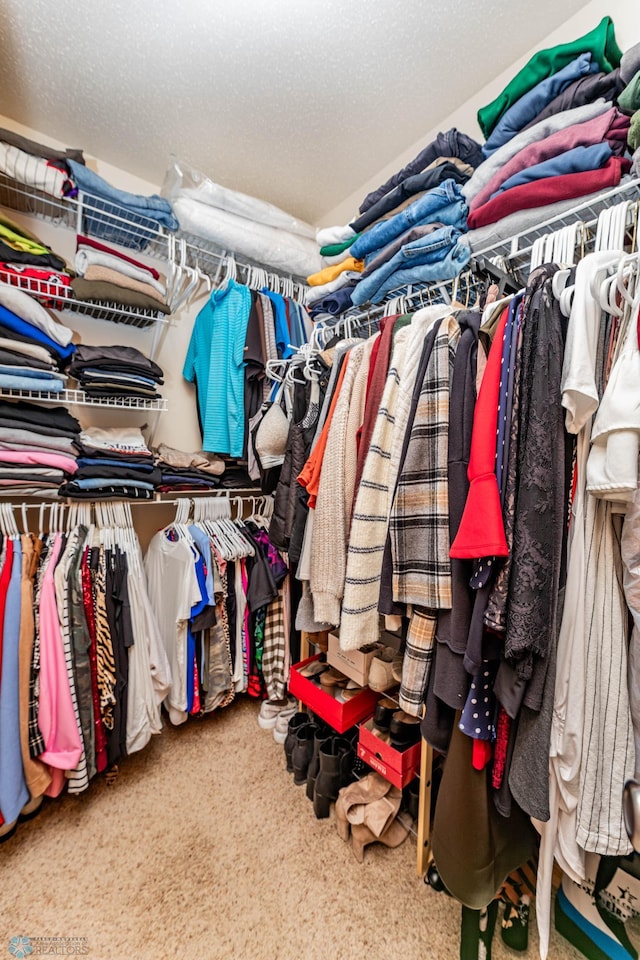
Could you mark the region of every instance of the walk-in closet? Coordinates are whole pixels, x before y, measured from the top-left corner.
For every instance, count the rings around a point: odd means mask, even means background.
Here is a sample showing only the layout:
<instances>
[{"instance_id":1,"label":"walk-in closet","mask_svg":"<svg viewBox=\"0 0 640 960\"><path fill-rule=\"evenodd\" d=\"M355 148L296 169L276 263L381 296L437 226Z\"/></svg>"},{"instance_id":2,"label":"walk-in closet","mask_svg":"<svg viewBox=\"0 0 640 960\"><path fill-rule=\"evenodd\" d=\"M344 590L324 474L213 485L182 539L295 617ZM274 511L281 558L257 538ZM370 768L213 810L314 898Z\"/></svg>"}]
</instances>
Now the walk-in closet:
<instances>
[{"instance_id":1,"label":"walk-in closet","mask_svg":"<svg viewBox=\"0 0 640 960\"><path fill-rule=\"evenodd\" d=\"M46 0L3 0L0 20L0 955L281 960L508 960L638 960L640 945L640 18L623 0L449 5L405 0L348 8L329 3L85 3L56 9Z\"/></svg>"}]
</instances>

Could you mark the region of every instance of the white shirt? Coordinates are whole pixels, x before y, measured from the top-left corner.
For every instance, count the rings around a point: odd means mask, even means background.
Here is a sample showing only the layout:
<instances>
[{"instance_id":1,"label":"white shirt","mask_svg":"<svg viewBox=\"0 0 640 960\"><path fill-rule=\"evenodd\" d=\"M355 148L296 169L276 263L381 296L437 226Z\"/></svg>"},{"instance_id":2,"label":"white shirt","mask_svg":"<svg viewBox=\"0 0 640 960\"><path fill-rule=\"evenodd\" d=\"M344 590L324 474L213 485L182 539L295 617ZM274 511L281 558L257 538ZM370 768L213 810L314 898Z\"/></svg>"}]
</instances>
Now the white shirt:
<instances>
[{"instance_id":1,"label":"white shirt","mask_svg":"<svg viewBox=\"0 0 640 960\"><path fill-rule=\"evenodd\" d=\"M170 666L170 689L165 701L171 722L177 725L187 720L187 627L192 607L201 601L202 597L195 570L195 555L190 543L185 537L171 542L164 531L160 531L151 539L145 560L150 599L155 610L163 644Z\"/></svg>"}]
</instances>

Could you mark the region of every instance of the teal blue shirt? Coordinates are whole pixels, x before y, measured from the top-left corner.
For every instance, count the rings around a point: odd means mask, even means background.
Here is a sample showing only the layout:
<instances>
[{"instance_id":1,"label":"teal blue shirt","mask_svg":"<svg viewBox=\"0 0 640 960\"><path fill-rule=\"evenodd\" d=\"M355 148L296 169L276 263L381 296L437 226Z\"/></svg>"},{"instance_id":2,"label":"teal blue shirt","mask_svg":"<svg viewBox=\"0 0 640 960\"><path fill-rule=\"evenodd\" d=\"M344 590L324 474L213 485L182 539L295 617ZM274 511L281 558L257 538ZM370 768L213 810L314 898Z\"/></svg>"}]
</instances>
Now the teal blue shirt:
<instances>
[{"instance_id":1,"label":"teal blue shirt","mask_svg":"<svg viewBox=\"0 0 640 960\"><path fill-rule=\"evenodd\" d=\"M245 425L244 392L244 349L251 304L250 289L230 279L223 289L213 290L208 301L196 317L183 369L183 378L196 384L198 405L203 432L203 450L238 457L242 457Z\"/></svg>"}]
</instances>

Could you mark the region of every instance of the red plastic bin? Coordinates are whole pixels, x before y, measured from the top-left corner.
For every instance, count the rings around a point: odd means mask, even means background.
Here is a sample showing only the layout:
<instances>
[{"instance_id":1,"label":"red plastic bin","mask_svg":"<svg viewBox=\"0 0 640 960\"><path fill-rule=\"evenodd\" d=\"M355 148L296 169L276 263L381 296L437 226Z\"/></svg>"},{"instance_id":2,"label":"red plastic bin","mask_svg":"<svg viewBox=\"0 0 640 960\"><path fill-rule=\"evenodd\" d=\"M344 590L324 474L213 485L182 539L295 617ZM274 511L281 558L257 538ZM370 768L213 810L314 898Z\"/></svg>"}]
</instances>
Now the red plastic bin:
<instances>
[{"instance_id":1,"label":"red plastic bin","mask_svg":"<svg viewBox=\"0 0 640 960\"><path fill-rule=\"evenodd\" d=\"M322 689L319 685L304 677L298 672L299 668L318 659L318 654L290 667L289 692L304 703L310 709L339 733L343 733L362 720L371 716L381 695L367 687L361 692L346 702L339 701Z\"/></svg>"}]
</instances>

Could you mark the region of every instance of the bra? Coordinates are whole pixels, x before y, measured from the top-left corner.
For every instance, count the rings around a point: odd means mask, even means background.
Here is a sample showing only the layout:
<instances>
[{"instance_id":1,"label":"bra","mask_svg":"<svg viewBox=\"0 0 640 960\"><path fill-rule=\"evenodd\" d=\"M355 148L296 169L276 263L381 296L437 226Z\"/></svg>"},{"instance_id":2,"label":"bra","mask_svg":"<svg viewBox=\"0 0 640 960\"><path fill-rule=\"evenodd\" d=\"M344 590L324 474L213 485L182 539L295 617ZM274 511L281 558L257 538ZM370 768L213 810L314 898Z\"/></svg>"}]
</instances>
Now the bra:
<instances>
[{"instance_id":1,"label":"bra","mask_svg":"<svg viewBox=\"0 0 640 960\"><path fill-rule=\"evenodd\" d=\"M290 426L289 419L280 403L284 387L283 383L274 400L270 403L257 427L254 439L254 447L263 469L283 464Z\"/></svg>"}]
</instances>

